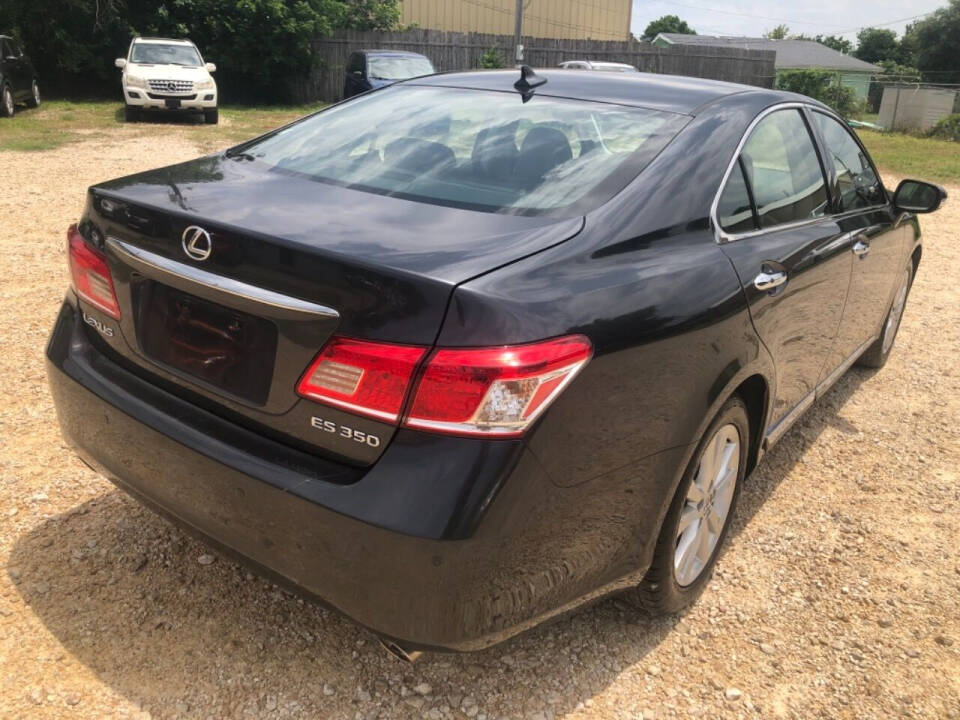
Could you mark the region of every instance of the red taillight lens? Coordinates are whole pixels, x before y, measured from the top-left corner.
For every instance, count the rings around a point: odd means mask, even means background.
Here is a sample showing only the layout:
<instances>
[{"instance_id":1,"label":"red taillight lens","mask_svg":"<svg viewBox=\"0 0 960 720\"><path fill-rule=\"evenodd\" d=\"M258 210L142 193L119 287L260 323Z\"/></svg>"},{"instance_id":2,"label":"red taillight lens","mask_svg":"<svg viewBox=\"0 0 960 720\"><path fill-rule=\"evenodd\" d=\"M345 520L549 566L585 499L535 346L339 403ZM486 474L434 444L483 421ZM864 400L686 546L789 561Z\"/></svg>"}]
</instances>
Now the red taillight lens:
<instances>
[{"instance_id":1,"label":"red taillight lens","mask_svg":"<svg viewBox=\"0 0 960 720\"><path fill-rule=\"evenodd\" d=\"M334 337L319 354L298 383L297 392L302 396L387 422L397 421L413 373L426 351L423 347L377 343Z\"/></svg>"},{"instance_id":2,"label":"red taillight lens","mask_svg":"<svg viewBox=\"0 0 960 720\"><path fill-rule=\"evenodd\" d=\"M575 335L532 344L478 349L438 349L433 352L417 386L409 413L403 424L411 427L454 434L508 437L520 435L549 405L584 366L592 354L592 347L587 337Z\"/></svg>"},{"instance_id":3,"label":"red taillight lens","mask_svg":"<svg viewBox=\"0 0 960 720\"><path fill-rule=\"evenodd\" d=\"M115 319L119 320L121 316L120 310L109 269L104 255L87 243L74 224L70 226L67 232L69 261L74 288L79 296L84 300Z\"/></svg>"}]
</instances>

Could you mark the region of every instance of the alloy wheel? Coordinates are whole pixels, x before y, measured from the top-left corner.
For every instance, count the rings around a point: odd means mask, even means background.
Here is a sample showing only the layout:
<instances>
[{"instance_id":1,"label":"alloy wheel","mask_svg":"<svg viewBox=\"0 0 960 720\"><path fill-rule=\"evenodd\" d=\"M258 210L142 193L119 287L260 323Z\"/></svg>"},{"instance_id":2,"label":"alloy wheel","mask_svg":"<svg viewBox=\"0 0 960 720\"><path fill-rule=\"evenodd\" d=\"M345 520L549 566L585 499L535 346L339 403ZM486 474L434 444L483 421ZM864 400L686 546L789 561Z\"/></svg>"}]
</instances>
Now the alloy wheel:
<instances>
[{"instance_id":1,"label":"alloy wheel","mask_svg":"<svg viewBox=\"0 0 960 720\"><path fill-rule=\"evenodd\" d=\"M38 84L35 79L32 84L32 92L33 100L35 105L39 105L41 100L40 95Z\"/></svg>"},{"instance_id":2,"label":"alloy wheel","mask_svg":"<svg viewBox=\"0 0 960 720\"><path fill-rule=\"evenodd\" d=\"M8 116L12 116L14 112L14 106L13 97L11 92L8 88L4 88L3 93L3 100L5 111Z\"/></svg>"},{"instance_id":3,"label":"alloy wheel","mask_svg":"<svg viewBox=\"0 0 960 720\"><path fill-rule=\"evenodd\" d=\"M682 586L689 586L703 573L716 549L721 535L727 522L739 473L741 437L735 424L728 424L719 428L703 451L698 467L687 494L678 525L674 558L674 573L677 583Z\"/></svg>"},{"instance_id":4,"label":"alloy wheel","mask_svg":"<svg viewBox=\"0 0 960 720\"><path fill-rule=\"evenodd\" d=\"M909 269L904 272L902 280L898 289L885 326L884 331L882 350L884 354L888 353L895 339L905 306L910 280L910 272Z\"/></svg>"}]
</instances>

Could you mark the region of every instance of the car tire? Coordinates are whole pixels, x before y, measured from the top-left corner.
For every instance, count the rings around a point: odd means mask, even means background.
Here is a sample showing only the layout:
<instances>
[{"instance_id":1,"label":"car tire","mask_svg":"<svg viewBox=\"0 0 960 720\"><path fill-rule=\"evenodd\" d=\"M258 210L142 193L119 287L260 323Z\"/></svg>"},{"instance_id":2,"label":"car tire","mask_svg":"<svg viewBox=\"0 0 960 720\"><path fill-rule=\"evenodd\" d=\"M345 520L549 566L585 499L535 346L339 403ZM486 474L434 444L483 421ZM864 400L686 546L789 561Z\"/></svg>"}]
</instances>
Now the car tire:
<instances>
[{"instance_id":1,"label":"car tire","mask_svg":"<svg viewBox=\"0 0 960 720\"><path fill-rule=\"evenodd\" d=\"M15 111L12 91L9 85L4 85L0 94L0 117L12 117Z\"/></svg>"},{"instance_id":2,"label":"car tire","mask_svg":"<svg viewBox=\"0 0 960 720\"><path fill-rule=\"evenodd\" d=\"M204 110L204 120L205 124L218 124L218 110L219 109L215 108L211 110Z\"/></svg>"},{"instance_id":3,"label":"car tire","mask_svg":"<svg viewBox=\"0 0 960 720\"><path fill-rule=\"evenodd\" d=\"M652 614L668 614L677 612L695 601L709 580L714 565L725 540L736 506L746 469L750 436L749 418L745 404L737 395L724 404L704 434L682 478L663 523L654 552L652 563L641 583L632 593L635 603Z\"/></svg>"},{"instance_id":4,"label":"car tire","mask_svg":"<svg viewBox=\"0 0 960 720\"><path fill-rule=\"evenodd\" d=\"M125 104L124 115L125 122L138 122L140 118L140 112L139 108Z\"/></svg>"},{"instance_id":5,"label":"car tire","mask_svg":"<svg viewBox=\"0 0 960 720\"><path fill-rule=\"evenodd\" d=\"M900 276L900 280L890 308L884 320L883 330L880 336L863 354L857 361L858 366L881 369L886 363L893 348L913 279L913 266L911 262Z\"/></svg>"},{"instance_id":6,"label":"car tire","mask_svg":"<svg viewBox=\"0 0 960 720\"><path fill-rule=\"evenodd\" d=\"M30 98L27 101L27 106L31 108L36 108L40 106L41 102L41 98L38 84L36 78L32 82Z\"/></svg>"}]
</instances>

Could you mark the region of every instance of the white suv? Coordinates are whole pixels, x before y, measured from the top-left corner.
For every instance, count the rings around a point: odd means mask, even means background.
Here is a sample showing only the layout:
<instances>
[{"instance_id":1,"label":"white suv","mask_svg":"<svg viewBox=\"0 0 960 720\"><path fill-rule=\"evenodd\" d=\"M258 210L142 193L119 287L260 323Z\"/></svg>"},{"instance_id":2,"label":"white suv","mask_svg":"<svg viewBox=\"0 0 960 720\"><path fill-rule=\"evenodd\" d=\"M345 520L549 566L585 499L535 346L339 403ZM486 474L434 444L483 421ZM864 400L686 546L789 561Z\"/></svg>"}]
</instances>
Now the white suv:
<instances>
[{"instance_id":1,"label":"white suv","mask_svg":"<svg viewBox=\"0 0 960 720\"><path fill-rule=\"evenodd\" d=\"M170 111L202 111L206 124L218 123L217 87L211 75L217 68L213 63L204 63L199 51L191 41L140 37L133 39L126 58L119 58L114 62L122 71L122 85L125 104L126 121L136 121L144 108Z\"/></svg>"}]
</instances>

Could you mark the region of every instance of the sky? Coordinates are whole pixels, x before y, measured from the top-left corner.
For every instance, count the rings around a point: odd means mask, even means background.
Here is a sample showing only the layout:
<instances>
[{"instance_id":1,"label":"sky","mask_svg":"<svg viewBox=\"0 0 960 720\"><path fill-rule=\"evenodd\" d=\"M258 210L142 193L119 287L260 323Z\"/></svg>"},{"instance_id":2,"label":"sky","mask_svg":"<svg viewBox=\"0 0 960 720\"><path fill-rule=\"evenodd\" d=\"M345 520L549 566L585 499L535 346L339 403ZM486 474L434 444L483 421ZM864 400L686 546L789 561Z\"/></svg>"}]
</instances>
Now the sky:
<instances>
[{"instance_id":1,"label":"sky","mask_svg":"<svg viewBox=\"0 0 960 720\"><path fill-rule=\"evenodd\" d=\"M649 22L667 14L677 15L688 23L698 34L731 35L758 37L781 23L789 26L791 33L840 35L854 41L860 28L872 26L889 28L901 35L913 16L924 14L945 5L944 0L820 0L798 2L786 2L782 0L682 0L675 2L668 0L633 0L632 32L639 37Z\"/></svg>"}]
</instances>

